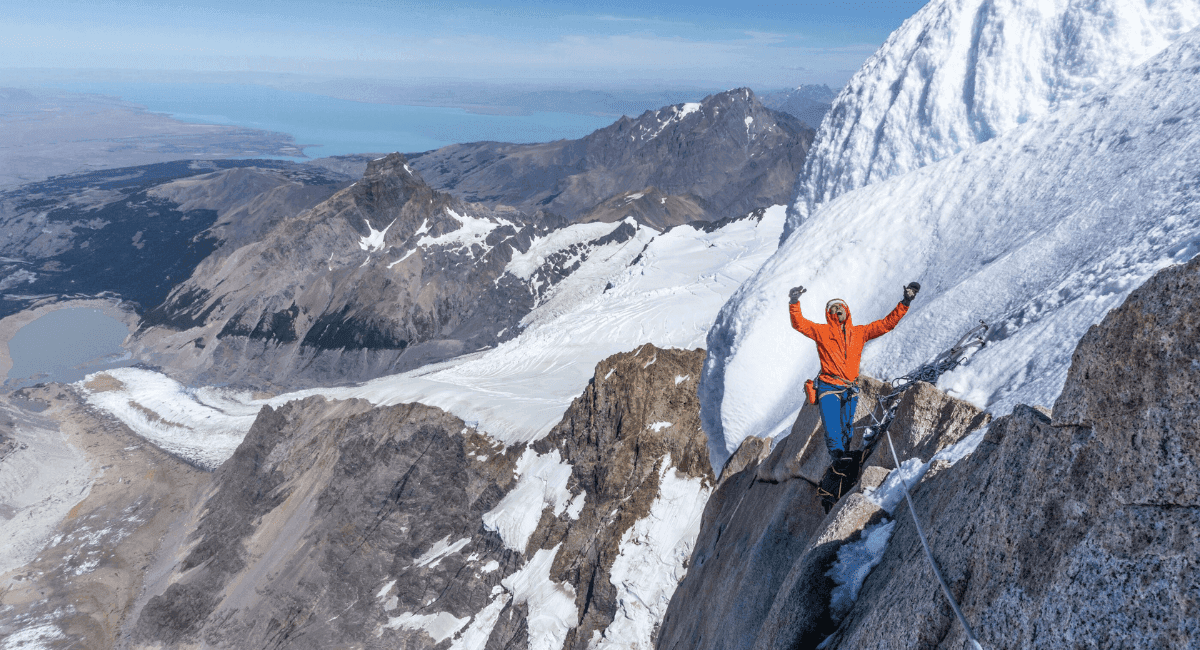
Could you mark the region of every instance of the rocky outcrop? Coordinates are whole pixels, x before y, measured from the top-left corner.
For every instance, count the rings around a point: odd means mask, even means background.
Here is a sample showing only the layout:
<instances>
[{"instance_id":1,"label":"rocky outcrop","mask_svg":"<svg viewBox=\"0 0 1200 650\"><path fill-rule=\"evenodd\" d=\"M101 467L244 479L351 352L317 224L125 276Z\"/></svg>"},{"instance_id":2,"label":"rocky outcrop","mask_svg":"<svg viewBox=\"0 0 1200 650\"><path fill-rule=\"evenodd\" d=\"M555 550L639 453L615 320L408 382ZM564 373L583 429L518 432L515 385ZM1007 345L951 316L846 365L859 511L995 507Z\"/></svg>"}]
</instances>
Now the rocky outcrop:
<instances>
[{"instance_id":1,"label":"rocky outcrop","mask_svg":"<svg viewBox=\"0 0 1200 650\"><path fill-rule=\"evenodd\" d=\"M432 186L468 200L493 205L511 205L528 212L542 208L576 221L585 218L618 221L630 215L642 223L663 227L700 219L712 221L787 202L814 134L793 116L764 107L750 90L742 88L712 95L700 102L668 106L632 119L626 117L581 139L532 145L486 142L453 145L412 157L412 164ZM644 194L652 189L660 194L658 203L633 201L621 204L632 192Z\"/></svg>"},{"instance_id":2,"label":"rocky outcrop","mask_svg":"<svg viewBox=\"0 0 1200 650\"><path fill-rule=\"evenodd\" d=\"M361 400L330 402L317 396L262 411L236 453L217 472L200 502L178 522L179 535L159 555L129 628L132 647L386 647L525 648L648 647L670 595L684 571L712 480L695 389L704 352L657 349L650 345L602 361L592 382L549 435L534 444L503 447L438 409L410 403L376 408Z\"/></svg>"},{"instance_id":3,"label":"rocky outcrop","mask_svg":"<svg viewBox=\"0 0 1200 650\"><path fill-rule=\"evenodd\" d=\"M591 248L628 241L637 228L617 226L574 243L577 251L549 251L528 263L528 274L507 274L508 264L538 237L563 224L555 216L541 213L528 217L509 209L490 210L432 190L398 153L371 162L361 180L313 209L280 221L266 235L226 255L211 256L159 306L146 314L134 342L136 353L193 381L232 382L279 389L363 380L408 369L492 345L517 333L519 320L535 306L541 294L585 260Z\"/></svg>"},{"instance_id":4,"label":"rocky outcrop","mask_svg":"<svg viewBox=\"0 0 1200 650\"><path fill-rule=\"evenodd\" d=\"M1191 565L1200 549L1200 439L1195 436L1200 367L1196 362L1200 337L1200 258L1160 272L1087 333L1076 348L1071 371L1053 411L1023 406L964 437L984 421L973 408L922 385L906 394L891 429L905 462L917 516L926 531L933 554L981 644L987 648L1194 647L1200 636L1196 613L1199 583ZM755 478L754 463L722 480L709 505L691 569L672 602L658 647L835 648L966 647L966 635L934 580L909 513L899 500L897 475L873 458L864 472L861 486L823 519L813 512L811 486L801 479L769 484ZM845 590L840 570L871 545L881 552L856 568L861 589Z\"/></svg>"},{"instance_id":5,"label":"rocky outcrop","mask_svg":"<svg viewBox=\"0 0 1200 650\"><path fill-rule=\"evenodd\" d=\"M614 355L597 366L596 377L547 437L533 445L542 454L557 452L573 467L569 486L587 497L577 518L564 517L544 522L533 537L533 545L546 549L560 547L550 578L574 586L579 624L566 635L564 648L582 650L593 647L649 648L670 597L685 567L713 479L707 455L707 442L699 423L699 406L696 387L704 356L702 350L684 351L645 345L633 353Z\"/></svg>"},{"instance_id":6,"label":"rocky outcrop","mask_svg":"<svg viewBox=\"0 0 1200 650\"><path fill-rule=\"evenodd\" d=\"M861 488L876 487L893 464L885 448L878 448L866 459L860 488L842 498L828 516L822 507L818 487L829 463L817 406L809 404L802 409L789 435L770 447L768 441L749 437L728 461L719 484L705 508L704 520L687 577L681 582L663 624L657 647L665 650L689 648L755 648L761 637L786 636L786 641L761 647L792 647L789 643L813 644L832 631L829 604L834 582L825 574L837 556L838 548L869 524L878 523L885 515L881 507L863 496ZM927 385L919 385L901 398L890 431L901 458L924 454L927 459L988 421L979 409L949 397ZM864 376L851 448L860 448L863 428L869 424L887 385Z\"/></svg>"}]
</instances>

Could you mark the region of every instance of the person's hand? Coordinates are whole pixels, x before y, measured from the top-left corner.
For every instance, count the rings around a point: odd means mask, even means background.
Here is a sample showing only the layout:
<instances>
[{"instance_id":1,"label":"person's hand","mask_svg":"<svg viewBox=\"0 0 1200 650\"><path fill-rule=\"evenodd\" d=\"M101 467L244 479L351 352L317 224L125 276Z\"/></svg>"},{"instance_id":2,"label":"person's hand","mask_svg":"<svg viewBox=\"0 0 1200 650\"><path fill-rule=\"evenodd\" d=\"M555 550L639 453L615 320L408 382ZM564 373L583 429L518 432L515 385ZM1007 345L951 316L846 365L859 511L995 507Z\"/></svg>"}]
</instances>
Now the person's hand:
<instances>
[{"instance_id":1,"label":"person's hand","mask_svg":"<svg viewBox=\"0 0 1200 650\"><path fill-rule=\"evenodd\" d=\"M903 288L903 298L901 302L906 306L910 306L912 299L916 296L920 289L920 284L917 282L912 282Z\"/></svg>"},{"instance_id":2,"label":"person's hand","mask_svg":"<svg viewBox=\"0 0 1200 650\"><path fill-rule=\"evenodd\" d=\"M802 294L806 292L805 288L801 286L793 287L789 292L789 298L790 304L796 304L799 300Z\"/></svg>"}]
</instances>

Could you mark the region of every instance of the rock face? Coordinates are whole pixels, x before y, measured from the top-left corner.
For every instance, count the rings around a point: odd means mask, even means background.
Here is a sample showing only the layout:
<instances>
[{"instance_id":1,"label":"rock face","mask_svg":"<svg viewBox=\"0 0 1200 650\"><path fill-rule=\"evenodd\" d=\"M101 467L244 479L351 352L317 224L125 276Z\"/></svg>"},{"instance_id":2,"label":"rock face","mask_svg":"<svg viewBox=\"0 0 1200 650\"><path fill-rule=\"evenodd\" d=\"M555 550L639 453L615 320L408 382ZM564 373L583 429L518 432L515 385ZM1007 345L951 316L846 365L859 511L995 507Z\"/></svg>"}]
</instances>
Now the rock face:
<instances>
[{"instance_id":1,"label":"rock face","mask_svg":"<svg viewBox=\"0 0 1200 650\"><path fill-rule=\"evenodd\" d=\"M493 205L510 205L527 212L544 209L572 220L619 220L628 216L660 228L699 219L712 221L787 202L814 133L793 116L766 108L749 89L737 89L710 96L700 103L681 104L646 112L634 120L626 117L579 140L525 145L486 142L454 145L412 157L412 164L432 186L468 200ZM656 191L659 203L631 201L617 210L614 205L598 212L593 209L602 203Z\"/></svg>"},{"instance_id":2,"label":"rock face","mask_svg":"<svg viewBox=\"0 0 1200 650\"><path fill-rule=\"evenodd\" d=\"M730 459L708 504L689 572L673 597L657 643L659 649L789 647L813 647L831 631L829 605L834 582L825 575L842 544L885 517L883 510L857 490L843 497L827 516L822 508L816 487L829 463L817 406L807 404L801 411L790 434L771 449L766 441L749 437ZM919 386L902 398L890 431L902 458L924 453L926 459L981 426L988 418L977 409L927 386ZM872 421L870 415L886 385L866 377L855 419L856 434L852 449L861 445L861 428ZM884 448L878 448L865 462L861 487L875 487L892 463ZM762 646L766 637L787 637ZM926 426L932 421L941 424L936 429Z\"/></svg>"},{"instance_id":3,"label":"rock face","mask_svg":"<svg viewBox=\"0 0 1200 650\"><path fill-rule=\"evenodd\" d=\"M961 427L970 407L950 401L939 408L929 408L936 391L925 386L907 396L891 432L901 429L900 457L942 450L921 475L906 464L915 508L940 567L981 644L987 648L1194 647L1200 637L1197 614L1200 585L1192 565L1200 547L1200 439L1196 435L1200 326L1200 257L1161 271L1084 336L1076 350L1068 379L1053 411L1022 406L970 437L979 447L960 461L964 447L945 448L949 429L978 426L977 417ZM905 505L888 524L880 504L893 476L877 490L850 494L815 528L789 507L792 529L776 526L777 547L807 547L803 554L752 552L750 542L770 537L747 532L733 506L737 489L747 493L742 509L782 508L782 501L750 498L767 486L750 481L751 467L724 479L709 505L691 570L673 600L658 647L849 648L966 647L966 636L936 583ZM890 539L856 596L831 608L830 569L883 523L890 525ZM752 606L739 624L732 612L763 600L774 600L764 617ZM779 589L762 590L759 584L784 572L788 573ZM863 486L879 483L884 469L864 471ZM704 627L704 620L722 614L724 623Z\"/></svg>"},{"instance_id":4,"label":"rock face","mask_svg":"<svg viewBox=\"0 0 1200 650\"><path fill-rule=\"evenodd\" d=\"M276 388L355 381L400 371L490 345L515 334L518 321L536 304L539 294L578 266L592 247L628 240L637 229L632 225L615 226L577 243L574 249L533 261L528 276L506 274L507 265L538 236L562 225L558 218L540 212L528 218L510 209L495 210L463 202L430 188L398 153L371 162L361 180L313 209L279 222L264 236L227 255L210 257L158 307L145 315L134 346L144 357L201 382L231 381Z\"/></svg>"},{"instance_id":5,"label":"rock face","mask_svg":"<svg viewBox=\"0 0 1200 650\"><path fill-rule=\"evenodd\" d=\"M130 618L131 647L293 647L522 648L651 647L652 634L685 567L711 482L695 387L704 353L645 347L602 361L593 381L550 434L536 443L503 448L437 408L407 404L376 408L364 401L328 402L318 396L263 411L235 455L218 470L200 502L179 523L180 536L161 550L145 587L144 606Z\"/></svg>"},{"instance_id":6,"label":"rock face","mask_svg":"<svg viewBox=\"0 0 1200 650\"><path fill-rule=\"evenodd\" d=\"M184 280L213 251L231 250L260 236L284 214L298 212L319 203L350 183L351 178L329 170L282 161L240 160L236 161L180 161L57 177L0 191L0 229L6 236L0 243L0 317L19 311L35 298L84 295L112 292L147 309L161 303L173 286Z\"/></svg>"}]
</instances>

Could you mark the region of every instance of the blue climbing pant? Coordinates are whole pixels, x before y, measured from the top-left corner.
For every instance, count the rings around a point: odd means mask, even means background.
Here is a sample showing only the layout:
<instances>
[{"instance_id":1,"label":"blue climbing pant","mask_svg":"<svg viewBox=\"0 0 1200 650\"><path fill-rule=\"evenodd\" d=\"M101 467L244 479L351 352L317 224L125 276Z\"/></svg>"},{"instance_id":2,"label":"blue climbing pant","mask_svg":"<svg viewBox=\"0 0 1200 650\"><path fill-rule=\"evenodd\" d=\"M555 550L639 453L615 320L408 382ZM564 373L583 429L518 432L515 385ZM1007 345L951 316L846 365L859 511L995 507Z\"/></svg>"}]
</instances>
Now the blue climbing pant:
<instances>
[{"instance_id":1,"label":"blue climbing pant","mask_svg":"<svg viewBox=\"0 0 1200 650\"><path fill-rule=\"evenodd\" d=\"M853 435L852 425L858 399L858 389L857 385L843 386L828 383L818 379L815 383L819 405L825 430L825 438L828 450L832 458L836 460L842 456L842 452L847 451Z\"/></svg>"}]
</instances>

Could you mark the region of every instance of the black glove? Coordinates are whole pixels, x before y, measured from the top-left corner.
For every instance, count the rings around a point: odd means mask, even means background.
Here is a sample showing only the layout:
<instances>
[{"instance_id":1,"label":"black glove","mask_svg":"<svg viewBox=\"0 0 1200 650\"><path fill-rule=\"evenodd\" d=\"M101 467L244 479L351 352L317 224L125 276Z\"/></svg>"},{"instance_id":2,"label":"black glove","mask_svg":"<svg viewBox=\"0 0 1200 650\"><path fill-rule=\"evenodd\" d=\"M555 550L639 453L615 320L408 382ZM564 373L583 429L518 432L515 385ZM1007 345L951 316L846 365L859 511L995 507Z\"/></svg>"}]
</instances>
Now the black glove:
<instances>
[{"instance_id":1,"label":"black glove","mask_svg":"<svg viewBox=\"0 0 1200 650\"><path fill-rule=\"evenodd\" d=\"M920 284L916 282L911 282L903 289L903 300L900 302L906 306L910 306L912 299L916 296L920 289Z\"/></svg>"},{"instance_id":2,"label":"black glove","mask_svg":"<svg viewBox=\"0 0 1200 650\"><path fill-rule=\"evenodd\" d=\"M789 292L789 296L790 304L796 304L799 300L802 294L806 292L805 288L801 286L792 288Z\"/></svg>"}]
</instances>

